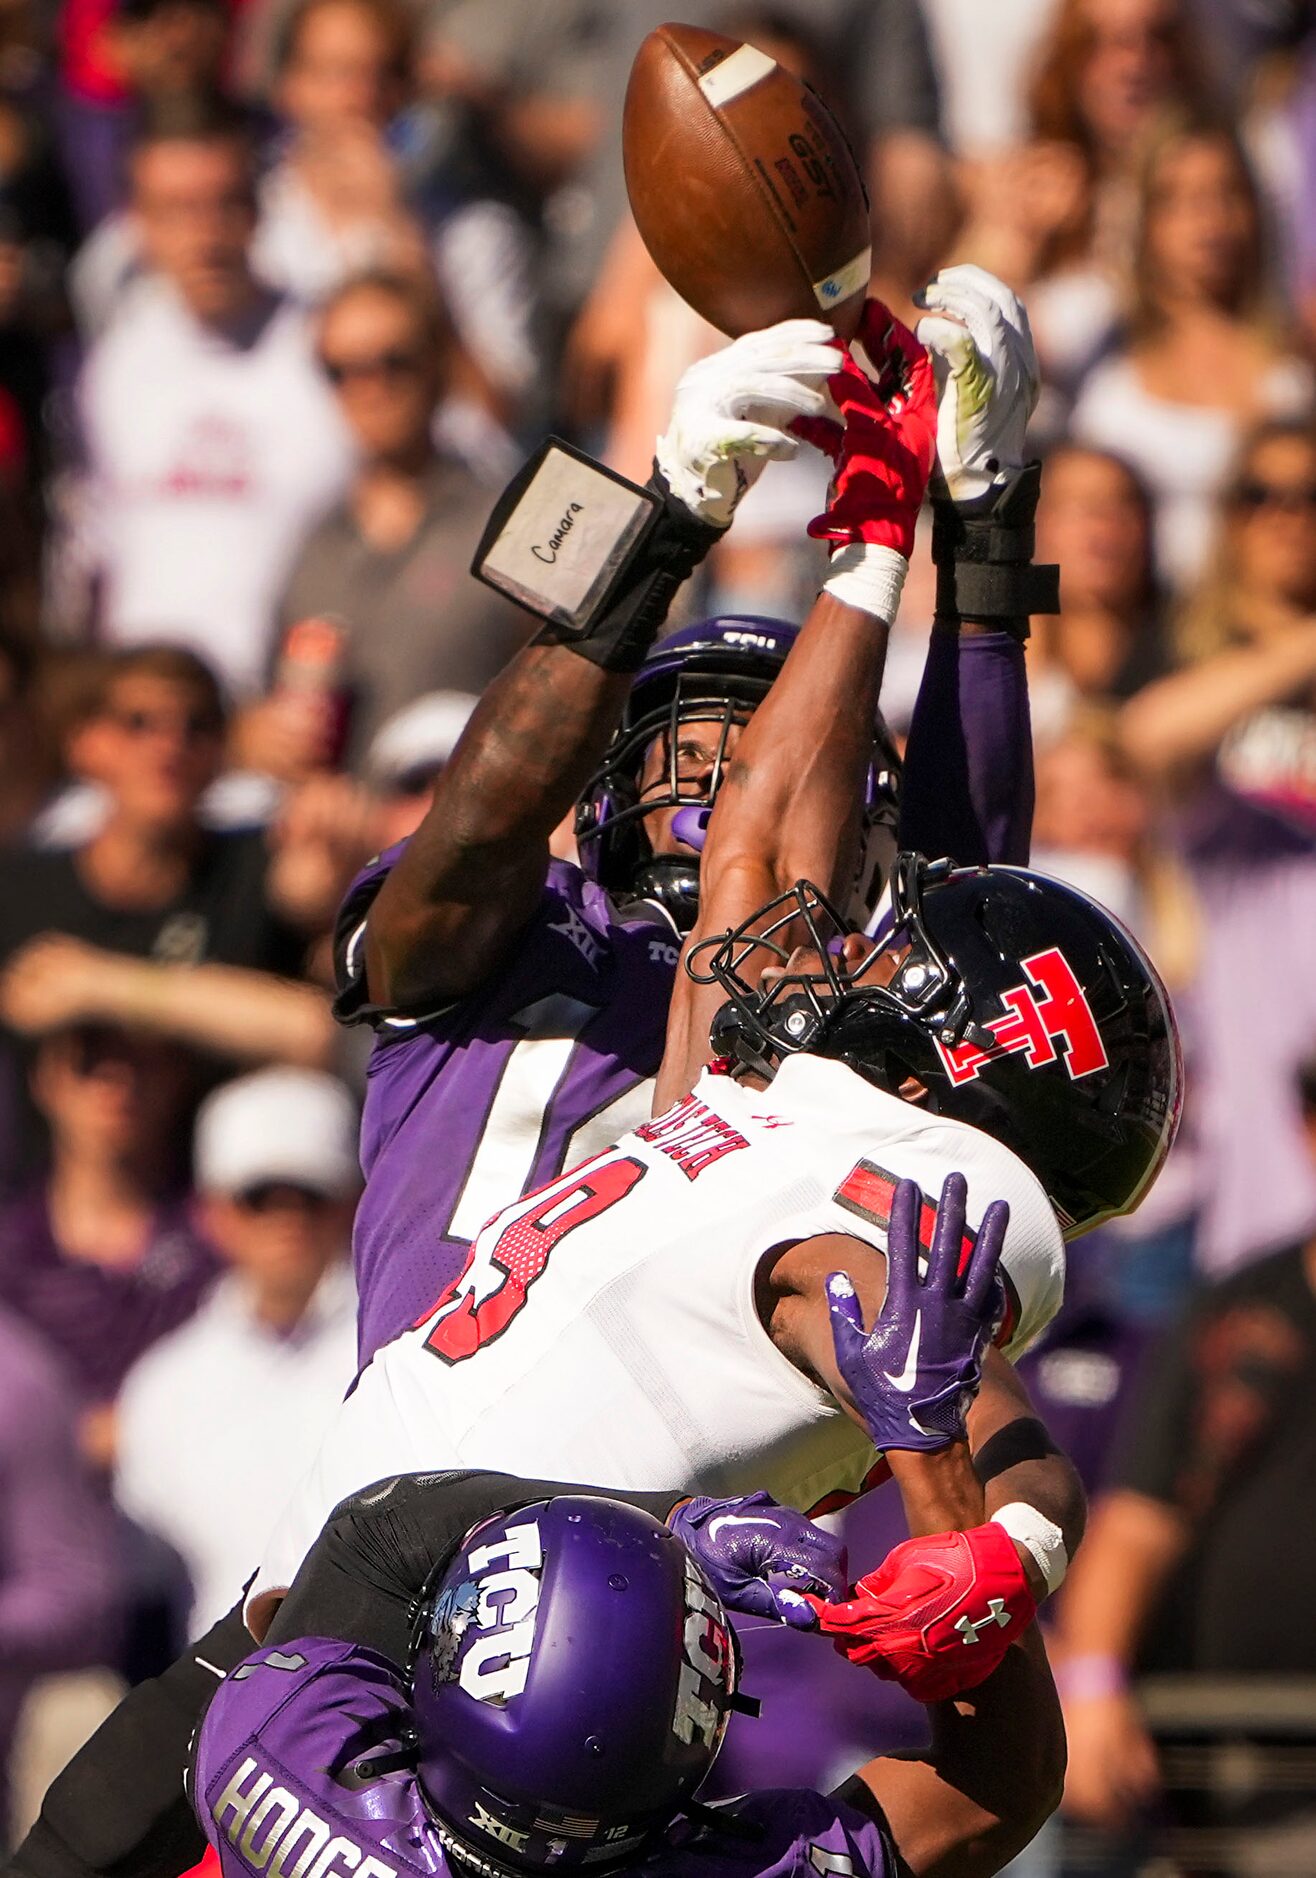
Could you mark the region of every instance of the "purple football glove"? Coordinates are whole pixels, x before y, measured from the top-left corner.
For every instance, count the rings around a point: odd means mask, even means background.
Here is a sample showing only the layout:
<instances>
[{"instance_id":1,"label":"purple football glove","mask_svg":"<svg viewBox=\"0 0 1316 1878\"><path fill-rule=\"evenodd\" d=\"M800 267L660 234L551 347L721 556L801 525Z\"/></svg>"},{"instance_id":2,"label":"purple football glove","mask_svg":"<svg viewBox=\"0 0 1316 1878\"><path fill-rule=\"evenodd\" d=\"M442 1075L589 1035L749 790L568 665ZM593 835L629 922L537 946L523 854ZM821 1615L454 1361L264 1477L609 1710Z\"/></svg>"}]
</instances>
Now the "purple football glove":
<instances>
[{"instance_id":1,"label":"purple football glove","mask_svg":"<svg viewBox=\"0 0 1316 1878\"><path fill-rule=\"evenodd\" d=\"M965 1438L965 1414L980 1385L982 1356L1003 1307L1003 1291L997 1270L1009 1217L1008 1203L999 1200L988 1207L974 1242L965 1235L966 1180L960 1173L951 1173L943 1186L922 1281L918 1271L923 1198L915 1182L900 1181L893 1200L888 1236L886 1296L871 1331L865 1332L860 1304L848 1274L834 1271L826 1281L837 1364L877 1448L933 1451Z\"/></svg>"},{"instance_id":2,"label":"purple football glove","mask_svg":"<svg viewBox=\"0 0 1316 1878\"><path fill-rule=\"evenodd\" d=\"M745 1497L733 1499L694 1498L673 1512L668 1523L706 1574L729 1611L771 1618L799 1629L816 1629L817 1616L802 1594L810 1592L830 1603L845 1595L848 1584L846 1550L843 1543L794 1510L780 1506L761 1489Z\"/></svg>"}]
</instances>

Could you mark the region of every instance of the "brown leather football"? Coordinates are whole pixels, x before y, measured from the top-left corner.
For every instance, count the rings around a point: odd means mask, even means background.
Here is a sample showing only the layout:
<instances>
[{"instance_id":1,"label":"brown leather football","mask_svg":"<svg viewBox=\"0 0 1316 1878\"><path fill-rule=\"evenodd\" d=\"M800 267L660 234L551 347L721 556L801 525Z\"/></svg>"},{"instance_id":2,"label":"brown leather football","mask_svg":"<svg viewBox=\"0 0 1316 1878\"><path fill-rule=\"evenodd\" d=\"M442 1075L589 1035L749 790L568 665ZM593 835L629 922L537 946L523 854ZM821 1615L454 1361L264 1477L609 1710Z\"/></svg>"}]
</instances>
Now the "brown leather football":
<instances>
[{"instance_id":1,"label":"brown leather football","mask_svg":"<svg viewBox=\"0 0 1316 1878\"><path fill-rule=\"evenodd\" d=\"M867 200L851 148L833 116L816 92L754 47L694 26L668 23L647 36L635 57L624 105L624 167L630 203L640 234L660 271L686 302L724 333L734 337L794 316L824 318L849 338L858 320L869 278L871 236Z\"/></svg>"}]
</instances>

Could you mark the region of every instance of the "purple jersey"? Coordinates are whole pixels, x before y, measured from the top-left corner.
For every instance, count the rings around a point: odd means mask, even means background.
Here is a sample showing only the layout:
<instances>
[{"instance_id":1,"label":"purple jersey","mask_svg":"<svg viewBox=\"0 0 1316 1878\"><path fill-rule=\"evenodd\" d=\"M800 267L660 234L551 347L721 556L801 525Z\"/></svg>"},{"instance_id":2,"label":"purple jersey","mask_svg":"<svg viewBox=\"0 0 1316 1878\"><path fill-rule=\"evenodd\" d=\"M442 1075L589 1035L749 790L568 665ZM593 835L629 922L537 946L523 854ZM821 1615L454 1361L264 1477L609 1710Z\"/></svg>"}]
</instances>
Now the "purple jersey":
<instances>
[{"instance_id":1,"label":"purple jersey","mask_svg":"<svg viewBox=\"0 0 1316 1878\"><path fill-rule=\"evenodd\" d=\"M551 862L540 905L506 961L480 989L426 1018L373 1014L377 1038L368 1071L360 1150L366 1183L354 1226L354 1251L360 1307L359 1352L362 1363L424 1313L460 1270L475 1232L500 1208L608 1145L649 1115L679 949L672 927L648 910L620 916L605 893L569 863ZM365 870L349 892L338 926L339 1014L350 1019L370 1014L364 986L363 932L370 905L400 850L394 847Z\"/></svg>"},{"instance_id":2,"label":"purple jersey","mask_svg":"<svg viewBox=\"0 0 1316 1878\"><path fill-rule=\"evenodd\" d=\"M223 1681L212 1700L196 1748L193 1795L202 1827L218 1855L224 1878L399 1878L405 1873L437 1878L465 1878L461 1867L450 1864L424 1805L414 1774L404 1770L373 1775L370 1764L396 1748L409 1713L400 1678L385 1658L346 1643L312 1637L258 1652ZM819 1873L847 1874L852 1878L894 1878L895 1863L879 1825L843 1802L807 1789L761 1791L728 1804L725 1811L754 1830L735 1832L679 1821L638 1867L649 1878L688 1878L695 1851L702 1878L816 1878Z\"/></svg>"},{"instance_id":3,"label":"purple jersey","mask_svg":"<svg viewBox=\"0 0 1316 1878\"><path fill-rule=\"evenodd\" d=\"M414 1019L371 1010L364 983L364 924L400 845L385 852L352 884L338 921L339 1017L373 1022L377 1039L368 1072L361 1144L366 1183L354 1230L361 1363L422 1316L461 1269L474 1234L496 1212L598 1151L649 1116L652 1078L660 1065L679 944L668 922L649 908L619 913L603 890L566 862L551 862L539 908L506 960L482 987L430 1017ZM1032 803L1031 750L1023 647L1005 633L968 637L934 632L907 757L900 842L972 864L986 859L1026 862Z\"/></svg>"}]
</instances>

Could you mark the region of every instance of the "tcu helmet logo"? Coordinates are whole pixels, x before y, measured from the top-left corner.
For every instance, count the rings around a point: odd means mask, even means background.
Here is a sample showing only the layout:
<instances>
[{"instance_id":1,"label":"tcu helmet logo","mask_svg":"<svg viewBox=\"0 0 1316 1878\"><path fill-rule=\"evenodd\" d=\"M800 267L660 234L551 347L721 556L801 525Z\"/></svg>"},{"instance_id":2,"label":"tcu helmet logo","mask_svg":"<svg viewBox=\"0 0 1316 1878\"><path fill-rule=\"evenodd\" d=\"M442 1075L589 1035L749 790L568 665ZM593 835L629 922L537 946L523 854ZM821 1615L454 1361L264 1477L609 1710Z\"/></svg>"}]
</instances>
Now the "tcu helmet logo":
<instances>
[{"instance_id":1,"label":"tcu helmet logo","mask_svg":"<svg viewBox=\"0 0 1316 1878\"><path fill-rule=\"evenodd\" d=\"M1108 1059L1093 1012L1069 962L1058 948L1051 948L1021 960L1028 981L1001 994L1006 1012L986 1025L996 1041L992 1049L984 1051L971 1042L949 1047L938 1040L936 1046L952 1084L959 1086L978 1077L985 1065L1003 1055L1022 1052L1030 1070L1042 1067L1062 1057L1068 1075L1073 1081L1107 1067Z\"/></svg>"},{"instance_id":2,"label":"tcu helmet logo","mask_svg":"<svg viewBox=\"0 0 1316 1878\"><path fill-rule=\"evenodd\" d=\"M537 1522L529 1521L509 1527L503 1537L471 1551L468 1561L478 1598L473 1620L468 1616L462 1630L469 1626L479 1633L462 1654L458 1678L462 1690L477 1700L502 1704L525 1689L535 1632L543 1551ZM469 1611L469 1599L458 1600Z\"/></svg>"},{"instance_id":3,"label":"tcu helmet logo","mask_svg":"<svg viewBox=\"0 0 1316 1878\"><path fill-rule=\"evenodd\" d=\"M717 1602L690 1560L685 1567L686 1619L683 1632L683 1660L679 1677L677 1701L672 1726L674 1735L688 1745L699 1739L707 1748L716 1744L725 1722L717 1701L710 1699L719 1689L726 1690L730 1682L732 1645Z\"/></svg>"}]
</instances>

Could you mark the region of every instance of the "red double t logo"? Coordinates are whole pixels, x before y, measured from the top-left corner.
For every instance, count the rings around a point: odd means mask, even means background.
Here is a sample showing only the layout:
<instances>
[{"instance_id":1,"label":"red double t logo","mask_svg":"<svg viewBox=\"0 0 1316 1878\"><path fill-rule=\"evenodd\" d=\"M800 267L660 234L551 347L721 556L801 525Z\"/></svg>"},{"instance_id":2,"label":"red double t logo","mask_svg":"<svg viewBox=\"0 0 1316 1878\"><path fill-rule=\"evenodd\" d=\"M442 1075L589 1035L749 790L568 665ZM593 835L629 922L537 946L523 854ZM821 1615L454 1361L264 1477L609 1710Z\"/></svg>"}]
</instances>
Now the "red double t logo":
<instances>
[{"instance_id":1,"label":"red double t logo","mask_svg":"<svg viewBox=\"0 0 1316 1878\"><path fill-rule=\"evenodd\" d=\"M1005 1012L985 1026L996 1041L989 1051L969 1042L950 1047L938 1041L936 1046L952 1084L958 1086L978 1077L985 1065L1003 1055L1022 1052L1029 1068L1039 1068L1063 1058L1068 1077L1075 1080L1108 1066L1108 1058L1093 1012L1069 962L1058 948L1049 949L1021 960L1028 981L1001 994Z\"/></svg>"}]
</instances>

